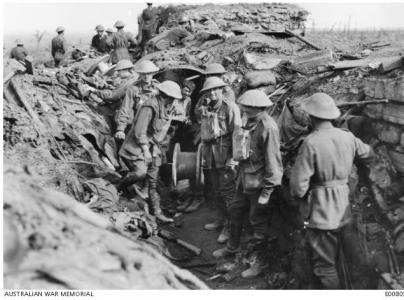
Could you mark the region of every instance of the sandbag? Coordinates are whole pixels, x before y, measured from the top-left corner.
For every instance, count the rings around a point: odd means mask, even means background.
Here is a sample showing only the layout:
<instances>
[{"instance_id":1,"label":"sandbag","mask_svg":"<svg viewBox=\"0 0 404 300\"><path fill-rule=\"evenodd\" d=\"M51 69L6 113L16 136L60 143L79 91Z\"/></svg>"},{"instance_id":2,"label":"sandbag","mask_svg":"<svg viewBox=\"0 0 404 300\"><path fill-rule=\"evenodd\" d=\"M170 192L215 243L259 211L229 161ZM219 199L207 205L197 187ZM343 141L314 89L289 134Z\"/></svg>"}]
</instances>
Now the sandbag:
<instances>
[{"instance_id":1,"label":"sandbag","mask_svg":"<svg viewBox=\"0 0 404 300\"><path fill-rule=\"evenodd\" d=\"M259 87L260 86L275 85L276 83L276 79L274 73L271 71L255 71L246 74L246 80L248 87L253 88Z\"/></svg>"}]
</instances>

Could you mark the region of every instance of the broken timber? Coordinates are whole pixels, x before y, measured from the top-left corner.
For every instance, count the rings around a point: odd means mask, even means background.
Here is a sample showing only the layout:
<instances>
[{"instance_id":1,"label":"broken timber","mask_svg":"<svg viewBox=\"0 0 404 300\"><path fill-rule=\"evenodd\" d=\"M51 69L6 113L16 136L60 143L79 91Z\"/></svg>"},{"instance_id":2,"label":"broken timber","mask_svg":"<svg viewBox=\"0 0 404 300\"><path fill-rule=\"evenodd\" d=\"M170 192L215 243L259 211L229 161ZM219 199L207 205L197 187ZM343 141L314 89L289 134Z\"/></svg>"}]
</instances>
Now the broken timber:
<instances>
[{"instance_id":1,"label":"broken timber","mask_svg":"<svg viewBox=\"0 0 404 300\"><path fill-rule=\"evenodd\" d=\"M296 38L305 43L313 48L317 50L323 50L318 46L317 46L305 39L301 36L287 29L285 29L285 32Z\"/></svg>"},{"instance_id":2,"label":"broken timber","mask_svg":"<svg viewBox=\"0 0 404 300\"><path fill-rule=\"evenodd\" d=\"M22 104L28 113L31 117L34 123L38 130L43 131L44 127L37 114L33 109L30 104L28 100L25 96L23 92L18 86L15 81L13 77L10 81L11 86L15 92L19 100Z\"/></svg>"}]
</instances>

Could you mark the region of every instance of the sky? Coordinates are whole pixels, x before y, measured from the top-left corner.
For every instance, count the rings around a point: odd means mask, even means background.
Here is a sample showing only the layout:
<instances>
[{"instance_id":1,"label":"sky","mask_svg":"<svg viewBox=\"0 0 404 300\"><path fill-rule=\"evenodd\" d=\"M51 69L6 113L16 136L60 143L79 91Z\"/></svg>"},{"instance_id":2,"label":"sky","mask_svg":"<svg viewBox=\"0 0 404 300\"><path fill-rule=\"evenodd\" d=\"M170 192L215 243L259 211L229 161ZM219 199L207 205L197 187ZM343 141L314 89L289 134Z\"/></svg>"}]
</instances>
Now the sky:
<instances>
[{"instance_id":1,"label":"sky","mask_svg":"<svg viewBox=\"0 0 404 300\"><path fill-rule=\"evenodd\" d=\"M57 26L62 25L66 28L66 34L73 33L94 32L95 26L100 23L106 27L112 27L116 20L120 19L127 24L126 30L137 33L137 16L146 6L146 2L135 1L120 3L94 1L90 3L68 2L41 2L31 1L27 3L9 2L3 2L3 34L31 34L38 30L53 34ZM348 26L352 29L381 29L404 28L404 2L388 3L358 3L316 2L311 3L299 1L298 4L310 12L307 27L310 28L314 25L316 29L343 29ZM225 1L226 3L251 2L263 2L265 1L238 0L234 1ZM155 5L171 3L174 2L162 0L166 3L155 3ZM191 3L187 0L180 3ZM289 1L293 3L298 1Z\"/></svg>"}]
</instances>

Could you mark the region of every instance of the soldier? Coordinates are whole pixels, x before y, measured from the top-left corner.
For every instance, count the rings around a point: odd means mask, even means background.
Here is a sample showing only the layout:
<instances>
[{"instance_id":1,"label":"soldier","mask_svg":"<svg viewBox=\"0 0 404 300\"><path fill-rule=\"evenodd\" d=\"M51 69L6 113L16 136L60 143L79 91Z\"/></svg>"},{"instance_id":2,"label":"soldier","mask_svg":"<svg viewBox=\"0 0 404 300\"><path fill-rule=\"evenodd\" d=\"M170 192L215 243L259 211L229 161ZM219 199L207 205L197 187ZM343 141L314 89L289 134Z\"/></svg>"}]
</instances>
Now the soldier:
<instances>
[{"instance_id":1,"label":"soldier","mask_svg":"<svg viewBox=\"0 0 404 300\"><path fill-rule=\"evenodd\" d=\"M95 94L104 100L110 103L109 108L113 111L120 107L121 101L125 95L129 87L133 85L138 79L133 73L133 64L128 60L120 60L116 66L114 70L118 72L119 81L120 81L115 90L111 90L105 89L107 90L96 91ZM115 122L118 118L118 110L114 115Z\"/></svg>"},{"instance_id":2,"label":"soldier","mask_svg":"<svg viewBox=\"0 0 404 300\"><path fill-rule=\"evenodd\" d=\"M21 40L17 40L16 43L16 47L15 47L11 50L10 57L20 61L25 61L26 56L28 56L28 52L26 48L24 48L24 44Z\"/></svg>"},{"instance_id":3,"label":"soldier","mask_svg":"<svg viewBox=\"0 0 404 300\"><path fill-rule=\"evenodd\" d=\"M113 35L112 41L112 45L114 50L113 54L111 56L111 60L113 64L115 64L121 60L124 59L131 60L131 58L129 54L129 47L136 45L136 42L133 37L129 32L124 32L124 27L125 25L123 21L117 21L114 26L115 27L117 28L117 32Z\"/></svg>"},{"instance_id":4,"label":"soldier","mask_svg":"<svg viewBox=\"0 0 404 300\"><path fill-rule=\"evenodd\" d=\"M108 52L108 48L106 38L106 36L104 36L104 27L101 25L97 25L95 29L97 33L97 34L93 36L91 43L91 47L97 51L102 54Z\"/></svg>"},{"instance_id":5,"label":"soldier","mask_svg":"<svg viewBox=\"0 0 404 300\"><path fill-rule=\"evenodd\" d=\"M162 152L160 146L166 138L171 119L168 113L170 110L173 99L182 99L181 90L177 83L168 80L156 85L160 94L148 98L146 102L141 105L135 117L131 128L119 152L120 155L128 166L130 171L121 182L125 185L136 183L146 180L148 184L148 191L151 207L156 218L163 222L173 222L173 219L166 217L162 212L160 206L160 196L157 191L157 184L159 169L162 163Z\"/></svg>"},{"instance_id":6,"label":"soldier","mask_svg":"<svg viewBox=\"0 0 404 300\"><path fill-rule=\"evenodd\" d=\"M227 72L223 66L221 64L217 63L212 63L214 64L209 64L206 69L205 74L206 79L210 77L218 77L225 81L226 82L223 78ZM230 86L226 85L223 89L223 94L224 96L228 101L235 102L235 96L234 92ZM198 121L200 120L200 109L199 109L208 96L205 92L200 97L194 109L195 114Z\"/></svg>"},{"instance_id":7,"label":"soldier","mask_svg":"<svg viewBox=\"0 0 404 300\"><path fill-rule=\"evenodd\" d=\"M141 15L139 27L141 32L141 36L140 47L144 53L146 43L153 37L156 31L157 21L157 17L156 10L152 7L152 3L147 3L147 8L143 10L142 14Z\"/></svg>"},{"instance_id":8,"label":"soldier","mask_svg":"<svg viewBox=\"0 0 404 300\"><path fill-rule=\"evenodd\" d=\"M249 242L248 249L251 254L250 267L241 274L243 278L252 278L262 273L267 266L266 260L269 212L269 205L272 199L277 196L282 179L283 169L280 148L279 132L276 122L267 114L267 108L273 104L266 94L259 90L248 90L239 99L241 110L245 116L246 123L242 130L237 131L243 135L248 135L250 143L241 144L235 153L243 153L233 157L240 162L236 182L236 194L231 200L228 207L230 218L230 237L226 247L213 251L213 256L217 258L226 257L239 251L240 241L244 217L247 213L253 230L253 237Z\"/></svg>"},{"instance_id":9,"label":"soldier","mask_svg":"<svg viewBox=\"0 0 404 300\"><path fill-rule=\"evenodd\" d=\"M116 116L117 130L115 137L119 140L125 140L125 130L128 125L132 123L133 117L138 107L143 104L146 100L155 96L158 92L156 88L157 81L153 80L153 76L159 69L154 63L148 60L144 60L137 65L135 69L136 72L139 73L139 78L137 83L129 87L126 92L120 108Z\"/></svg>"},{"instance_id":10,"label":"soldier","mask_svg":"<svg viewBox=\"0 0 404 300\"><path fill-rule=\"evenodd\" d=\"M219 77L209 77L205 82L201 92L208 92L209 101L205 101L200 108L201 122L201 130L203 167L211 185L210 187L213 194L213 197L218 209L218 219L214 222L203 226L207 230L215 230L223 226L223 229L218 238L218 243L225 243L228 239L229 235L227 205L232 199L234 192L235 183L234 178L234 170L235 164L232 158L232 135L234 128L241 125L240 111L236 104L226 99L223 93L224 88L226 85Z\"/></svg>"},{"instance_id":11,"label":"soldier","mask_svg":"<svg viewBox=\"0 0 404 300\"><path fill-rule=\"evenodd\" d=\"M51 48L51 52L55 62L55 67L59 67L60 64L63 60L67 51L67 46L64 34L65 29L61 26L57 26L56 32L59 34L58 35L52 39Z\"/></svg>"},{"instance_id":12,"label":"soldier","mask_svg":"<svg viewBox=\"0 0 404 300\"><path fill-rule=\"evenodd\" d=\"M106 47L108 54L113 48L113 36L115 32L115 29L113 28L107 28L106 31L106 38L105 36L106 43Z\"/></svg>"},{"instance_id":13,"label":"soldier","mask_svg":"<svg viewBox=\"0 0 404 300\"><path fill-rule=\"evenodd\" d=\"M312 253L314 274L319 280L323 288L330 289L340 289L340 282L337 270L337 258L342 248L347 226L351 219L349 196L348 178L351 172L355 158L366 160L372 157L372 149L357 138L350 132L334 127L331 122L340 116L340 112L331 97L323 93L316 93L304 101L302 108L310 115L313 130L305 139L300 148L294 165L291 171L290 188L292 197L300 202L305 214L305 224L307 228L306 237Z\"/></svg>"}]
</instances>

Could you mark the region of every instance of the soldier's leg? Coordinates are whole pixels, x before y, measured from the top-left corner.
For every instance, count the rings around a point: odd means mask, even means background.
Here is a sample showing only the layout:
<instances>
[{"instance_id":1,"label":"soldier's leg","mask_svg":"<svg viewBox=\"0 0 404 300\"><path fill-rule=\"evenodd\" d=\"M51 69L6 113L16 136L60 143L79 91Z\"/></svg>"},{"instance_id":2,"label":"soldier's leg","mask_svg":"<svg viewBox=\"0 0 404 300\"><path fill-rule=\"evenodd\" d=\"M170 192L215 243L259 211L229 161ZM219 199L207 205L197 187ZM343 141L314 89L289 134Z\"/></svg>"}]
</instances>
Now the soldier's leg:
<instances>
[{"instance_id":1,"label":"soldier's leg","mask_svg":"<svg viewBox=\"0 0 404 300\"><path fill-rule=\"evenodd\" d=\"M120 190L124 189L133 184L137 184L141 186L144 181L146 177L147 171L147 167L144 161L145 160L131 160L122 158L122 159L130 171L123 177L119 183L118 188Z\"/></svg>"},{"instance_id":2,"label":"soldier's leg","mask_svg":"<svg viewBox=\"0 0 404 300\"><path fill-rule=\"evenodd\" d=\"M340 281L338 275L336 264L338 252L338 234L332 231L315 229L308 228L306 236L312 254L313 274L320 280L321 284L324 289L340 289Z\"/></svg>"},{"instance_id":3,"label":"soldier's leg","mask_svg":"<svg viewBox=\"0 0 404 300\"><path fill-rule=\"evenodd\" d=\"M230 230L229 238L227 242L226 247L218 249L212 253L215 258L222 258L231 255L233 255L239 251L240 243L241 236L244 218L249 208L249 202L247 197L242 192L241 188L236 191L234 196L228 205L228 209L230 222L229 226Z\"/></svg>"},{"instance_id":4,"label":"soldier's leg","mask_svg":"<svg viewBox=\"0 0 404 300\"><path fill-rule=\"evenodd\" d=\"M163 214L160 206L160 202L161 200L160 195L157 190L157 186L160 164L161 166L161 160L157 163L155 159L153 162L148 165L146 178L149 186L149 195L151 207L153 211L153 213L160 221L165 222L173 222L173 219L167 217Z\"/></svg>"},{"instance_id":5,"label":"soldier's leg","mask_svg":"<svg viewBox=\"0 0 404 300\"><path fill-rule=\"evenodd\" d=\"M221 233L218 238L218 243L223 243L227 241L229 237L229 218L228 207L234 196L235 192L235 176L234 172L230 169L226 168L219 168L218 171L219 186L218 189L219 198L218 196L218 206L220 213L223 217L225 221L225 224Z\"/></svg>"},{"instance_id":6,"label":"soldier's leg","mask_svg":"<svg viewBox=\"0 0 404 300\"><path fill-rule=\"evenodd\" d=\"M253 238L249 241L248 246L248 251L250 255L250 267L246 270L241 273L242 277L247 278L251 278L255 277L259 275L264 271L267 266L267 262L268 248L267 249L268 226L270 214L269 213L269 205L259 205L258 201L261 191L260 191L253 194L249 194L247 198L249 202L250 207L249 212L249 221L253 230Z\"/></svg>"},{"instance_id":7,"label":"soldier's leg","mask_svg":"<svg viewBox=\"0 0 404 300\"><path fill-rule=\"evenodd\" d=\"M216 211L216 217L215 222L206 224L204 227L207 230L215 230L223 226L224 220L223 209L221 206L219 194L219 174L217 168L212 168L210 169L206 169L206 174L209 179L209 185L205 186L208 192L207 196L211 202L212 201Z\"/></svg>"}]
</instances>

